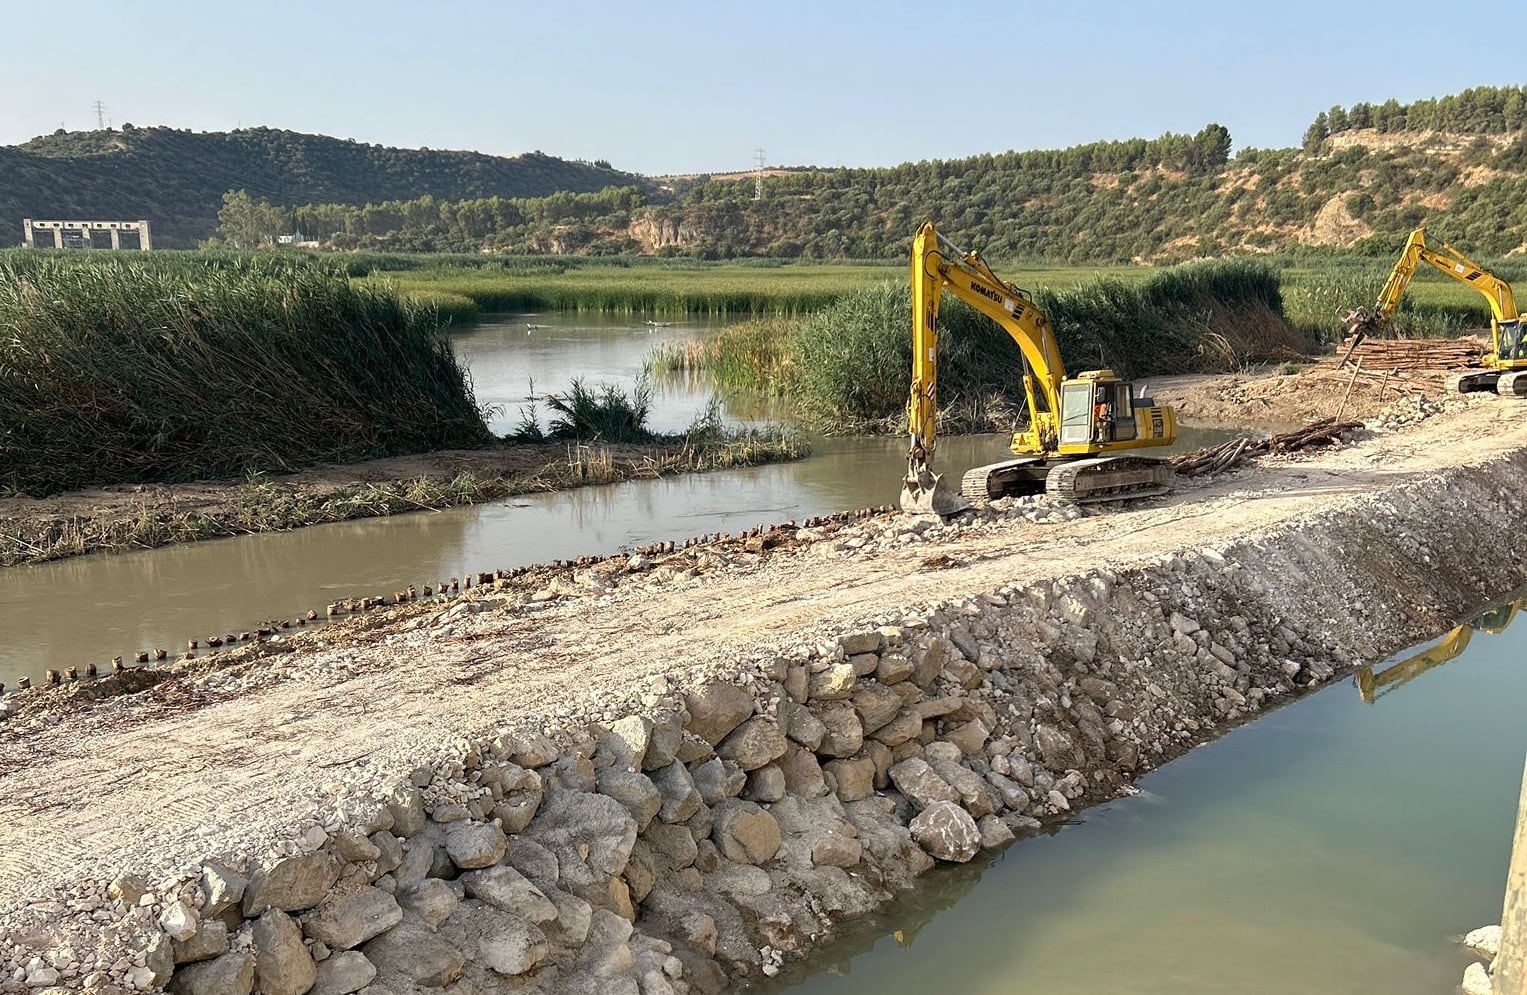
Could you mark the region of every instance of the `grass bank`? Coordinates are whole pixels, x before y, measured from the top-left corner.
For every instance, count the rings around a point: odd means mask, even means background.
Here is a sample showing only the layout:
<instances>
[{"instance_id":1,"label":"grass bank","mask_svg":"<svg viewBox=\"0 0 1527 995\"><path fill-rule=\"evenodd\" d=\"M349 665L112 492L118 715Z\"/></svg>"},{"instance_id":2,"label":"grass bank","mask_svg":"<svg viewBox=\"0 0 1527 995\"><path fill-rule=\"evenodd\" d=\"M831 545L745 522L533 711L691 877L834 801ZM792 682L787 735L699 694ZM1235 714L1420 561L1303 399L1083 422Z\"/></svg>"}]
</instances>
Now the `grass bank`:
<instances>
[{"instance_id":1,"label":"grass bank","mask_svg":"<svg viewBox=\"0 0 1527 995\"><path fill-rule=\"evenodd\" d=\"M200 540L291 529L320 524L446 508L568 488L801 459L810 450L797 435L783 431L725 431L720 429L667 438L650 445L617 445L580 441L511 446L438 455L433 472L418 473L417 458L389 472L386 460L366 467L373 480L344 479L346 468L273 479L262 475L219 484L167 485L124 492L65 495L42 501L0 500L0 566L41 562L94 552L152 548Z\"/></svg>"},{"instance_id":2,"label":"grass bank","mask_svg":"<svg viewBox=\"0 0 1527 995\"><path fill-rule=\"evenodd\" d=\"M384 288L354 283L336 262L288 255L42 253L15 251L0 255L0 489L37 495L121 482L176 481L287 469L321 461L356 461L397 454L483 445L492 441L435 311Z\"/></svg>"}]
</instances>

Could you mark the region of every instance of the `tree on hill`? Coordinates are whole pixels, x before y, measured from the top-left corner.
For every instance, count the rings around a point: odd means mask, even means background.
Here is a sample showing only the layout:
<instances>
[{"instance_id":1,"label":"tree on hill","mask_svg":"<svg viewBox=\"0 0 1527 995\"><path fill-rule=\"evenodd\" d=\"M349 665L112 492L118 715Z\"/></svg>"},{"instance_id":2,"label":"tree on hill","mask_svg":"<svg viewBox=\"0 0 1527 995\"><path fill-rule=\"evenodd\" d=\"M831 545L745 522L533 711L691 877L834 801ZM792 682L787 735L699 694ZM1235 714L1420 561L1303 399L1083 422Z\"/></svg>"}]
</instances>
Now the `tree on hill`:
<instances>
[{"instance_id":1,"label":"tree on hill","mask_svg":"<svg viewBox=\"0 0 1527 995\"><path fill-rule=\"evenodd\" d=\"M1317 116L1316 123L1325 120L1326 134L1336 134L1351 129L1372 127L1382 132L1435 131L1463 134L1496 134L1517 132L1527 126L1527 88L1520 86L1470 88L1459 94L1420 100L1404 105L1391 98L1380 105L1356 103L1349 110L1337 105Z\"/></svg>"},{"instance_id":2,"label":"tree on hill","mask_svg":"<svg viewBox=\"0 0 1527 995\"><path fill-rule=\"evenodd\" d=\"M223 197L223 208L218 212L219 232L224 243L231 248L246 250L273 247L279 234L286 230L288 212L264 199L255 200L246 190L228 191Z\"/></svg>"}]
</instances>

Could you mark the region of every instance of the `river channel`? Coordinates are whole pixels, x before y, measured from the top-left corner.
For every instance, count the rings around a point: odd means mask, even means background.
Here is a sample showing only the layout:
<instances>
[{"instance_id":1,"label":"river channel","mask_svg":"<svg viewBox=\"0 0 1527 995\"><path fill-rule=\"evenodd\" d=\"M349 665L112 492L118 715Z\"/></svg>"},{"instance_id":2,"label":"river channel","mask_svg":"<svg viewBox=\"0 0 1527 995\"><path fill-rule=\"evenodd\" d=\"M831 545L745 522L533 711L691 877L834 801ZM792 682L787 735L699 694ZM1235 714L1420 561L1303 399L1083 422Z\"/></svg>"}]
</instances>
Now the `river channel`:
<instances>
[{"instance_id":1,"label":"river channel","mask_svg":"<svg viewBox=\"0 0 1527 995\"><path fill-rule=\"evenodd\" d=\"M896 437L816 440L811 457L793 463L524 496L493 503L117 554L79 557L6 570L0 594L0 678L11 687L22 674L39 681L44 670L107 664L113 656L162 647L177 655L189 641L248 629L271 619L292 618L342 597L378 595L481 571L618 550L625 546L743 528L896 501L905 467L905 442ZM654 342L708 333L715 324L696 321L649 329L638 320L590 316L533 315L479 326L455 337L481 402L507 409L495 415L495 430L512 430L533 378L537 394L565 389L574 376L630 387ZM680 431L705 409L711 393L703 384L667 380L654 384L653 425L658 431ZM1006 440L997 435L953 437L940 443L939 464L956 479L968 467L1003 457ZM769 405L757 398L731 399L725 409L728 422L750 424L767 414ZM1233 436L1232 429L1184 429L1178 449L1192 449Z\"/></svg>"},{"instance_id":2,"label":"river channel","mask_svg":"<svg viewBox=\"0 0 1527 995\"><path fill-rule=\"evenodd\" d=\"M1527 710L1527 621L1503 632L1478 634L1462 655L1366 702L1348 681L1263 717L1143 778L1140 793L1088 811L1062 832L1025 841L990 863L934 871L916 896L858 924L787 979L801 995L895 995L953 988L963 993L1346 993L1437 994L1452 990L1466 962L1454 943L1456 932L1497 919L1524 743L1520 718ZM904 442L885 438L818 441L813 456L797 463L537 495L485 505L7 569L0 592L0 679L166 647L318 608L336 597L384 593L444 577L894 501L903 465ZM456 337L483 402L505 406L494 428L511 429L534 377L536 392L562 389L573 376L630 384L653 341L687 338L706 326L645 327L640 323L534 316L477 327ZM655 395L654 428L680 430L704 407L709 393L700 385L667 383ZM980 435L941 442L940 462L950 473L1000 456L1004 439ZM1230 428L1186 432L1189 449L1235 434ZM731 421L752 421L766 408L746 401L728 406Z\"/></svg>"}]
</instances>

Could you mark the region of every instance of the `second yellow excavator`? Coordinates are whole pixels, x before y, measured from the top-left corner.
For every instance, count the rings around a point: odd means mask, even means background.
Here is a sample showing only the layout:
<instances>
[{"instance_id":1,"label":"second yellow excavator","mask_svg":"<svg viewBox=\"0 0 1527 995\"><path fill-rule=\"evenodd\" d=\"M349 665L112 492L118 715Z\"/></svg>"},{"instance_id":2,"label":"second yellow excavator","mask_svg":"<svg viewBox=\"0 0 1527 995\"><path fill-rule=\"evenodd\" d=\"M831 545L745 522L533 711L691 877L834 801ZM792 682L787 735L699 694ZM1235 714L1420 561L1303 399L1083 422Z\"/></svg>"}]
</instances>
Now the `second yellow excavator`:
<instances>
[{"instance_id":1,"label":"second yellow excavator","mask_svg":"<svg viewBox=\"0 0 1527 995\"><path fill-rule=\"evenodd\" d=\"M951 515L970 507L969 502L1042 491L1078 502L1122 500L1166 493L1173 482L1173 469L1166 460L1122 454L1173 443L1178 435L1174 410L1137 396L1132 385L1110 370L1093 370L1068 379L1051 322L1026 292L998 278L977 251L968 252L946 240L929 221L915 235L912 253L912 380L908 412L910 447L901 504L906 512ZM1010 449L1017 458L975 468L966 473L957 493L932 468L936 436L940 296L946 290L1000 325L1019 347L1025 366L1023 382L1030 427L1013 435Z\"/></svg>"},{"instance_id":2,"label":"second yellow excavator","mask_svg":"<svg viewBox=\"0 0 1527 995\"><path fill-rule=\"evenodd\" d=\"M1444 242L1440 250L1428 246L1426 229L1419 228L1412 231L1373 308L1360 307L1348 313L1346 320L1348 335L1361 336L1381 331L1392 318L1419 264L1424 262L1484 295L1491 306L1492 350L1483 357L1481 369L1459 374L1452 379L1452 388L1461 393L1494 392L1505 397L1527 397L1527 335L1509 284Z\"/></svg>"}]
</instances>

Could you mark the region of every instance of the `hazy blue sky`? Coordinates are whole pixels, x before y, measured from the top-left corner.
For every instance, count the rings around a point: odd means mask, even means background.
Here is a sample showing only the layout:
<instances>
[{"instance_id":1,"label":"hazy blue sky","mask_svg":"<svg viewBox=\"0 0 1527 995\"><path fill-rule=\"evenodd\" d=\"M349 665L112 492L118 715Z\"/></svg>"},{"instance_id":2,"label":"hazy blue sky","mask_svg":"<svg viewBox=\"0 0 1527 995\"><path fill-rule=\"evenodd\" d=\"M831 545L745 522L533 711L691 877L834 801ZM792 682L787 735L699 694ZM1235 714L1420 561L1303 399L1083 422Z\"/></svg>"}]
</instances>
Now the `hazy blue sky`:
<instances>
[{"instance_id":1,"label":"hazy blue sky","mask_svg":"<svg viewBox=\"0 0 1527 995\"><path fill-rule=\"evenodd\" d=\"M251 3L0 0L6 43L0 58L0 145L56 130L94 128L97 98L113 122L213 130L265 125L407 147L466 148L507 155L536 149L566 158L606 158L619 167L649 174L748 168L758 145L772 164L873 165L1197 130L1211 120L1228 126L1238 147L1296 145L1314 113L1333 104L1437 96L1475 85L1524 83L1521 43L1527 38L1527 4L1495 3L1487 18L1413 2L1204 2L936 3L761 0L752 3L522 2L267 0Z\"/></svg>"}]
</instances>

